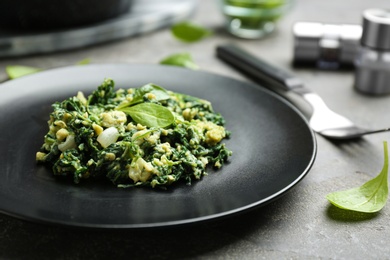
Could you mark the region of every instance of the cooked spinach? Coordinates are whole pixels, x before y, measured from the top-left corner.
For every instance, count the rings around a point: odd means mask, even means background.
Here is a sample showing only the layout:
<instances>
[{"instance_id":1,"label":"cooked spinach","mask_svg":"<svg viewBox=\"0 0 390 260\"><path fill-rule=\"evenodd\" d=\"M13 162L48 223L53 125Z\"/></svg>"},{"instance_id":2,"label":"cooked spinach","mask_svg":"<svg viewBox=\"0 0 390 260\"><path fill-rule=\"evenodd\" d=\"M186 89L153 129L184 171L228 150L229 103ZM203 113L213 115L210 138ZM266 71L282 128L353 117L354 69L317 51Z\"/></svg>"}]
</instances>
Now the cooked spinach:
<instances>
[{"instance_id":1,"label":"cooked spinach","mask_svg":"<svg viewBox=\"0 0 390 260\"><path fill-rule=\"evenodd\" d=\"M54 175L72 177L76 184L85 179L107 179L119 187L139 186L164 187L180 180L184 180L189 185L193 179L199 179L206 174L208 164L219 169L233 153L222 143L223 138L227 138L231 135L224 127L225 119L219 114L214 112L210 102L194 97L169 91L155 84L148 84L139 88L120 89L116 90L114 80L107 79L86 98L82 92L61 102L53 103L53 111L48 122L49 129L44 138L44 143L36 156L37 161L52 165Z\"/></svg>"}]
</instances>

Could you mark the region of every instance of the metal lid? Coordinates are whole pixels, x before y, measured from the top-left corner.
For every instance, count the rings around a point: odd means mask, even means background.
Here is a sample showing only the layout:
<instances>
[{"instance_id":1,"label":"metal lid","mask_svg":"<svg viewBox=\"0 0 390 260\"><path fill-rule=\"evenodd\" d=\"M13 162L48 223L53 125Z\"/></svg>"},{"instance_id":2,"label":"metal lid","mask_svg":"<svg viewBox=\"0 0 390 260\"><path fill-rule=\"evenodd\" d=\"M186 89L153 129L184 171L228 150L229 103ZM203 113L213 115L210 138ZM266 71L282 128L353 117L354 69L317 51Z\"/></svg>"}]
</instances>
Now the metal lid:
<instances>
[{"instance_id":1,"label":"metal lid","mask_svg":"<svg viewBox=\"0 0 390 260\"><path fill-rule=\"evenodd\" d=\"M390 49L390 10L380 9L368 9L363 12L363 32L361 41L362 45L373 48L385 50Z\"/></svg>"}]
</instances>

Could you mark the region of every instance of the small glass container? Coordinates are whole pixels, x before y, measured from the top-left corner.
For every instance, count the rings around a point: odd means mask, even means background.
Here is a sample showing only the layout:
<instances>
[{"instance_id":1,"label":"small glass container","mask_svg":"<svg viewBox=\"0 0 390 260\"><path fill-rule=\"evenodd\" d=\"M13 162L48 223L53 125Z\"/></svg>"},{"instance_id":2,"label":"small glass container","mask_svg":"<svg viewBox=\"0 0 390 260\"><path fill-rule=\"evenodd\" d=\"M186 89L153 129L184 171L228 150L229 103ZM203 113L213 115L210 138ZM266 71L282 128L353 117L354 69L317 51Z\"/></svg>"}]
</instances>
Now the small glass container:
<instances>
[{"instance_id":1,"label":"small glass container","mask_svg":"<svg viewBox=\"0 0 390 260\"><path fill-rule=\"evenodd\" d=\"M356 71L355 72L355 88L359 91L363 93L375 95L386 94L390 94L390 11L382 9L368 9L363 12L363 31L360 50L355 62Z\"/></svg>"},{"instance_id":2,"label":"small glass container","mask_svg":"<svg viewBox=\"0 0 390 260\"><path fill-rule=\"evenodd\" d=\"M241 38L252 39L261 38L271 33L275 30L277 21L291 8L293 0L218 0L220 5L221 11L225 18L226 28L231 34Z\"/></svg>"}]
</instances>

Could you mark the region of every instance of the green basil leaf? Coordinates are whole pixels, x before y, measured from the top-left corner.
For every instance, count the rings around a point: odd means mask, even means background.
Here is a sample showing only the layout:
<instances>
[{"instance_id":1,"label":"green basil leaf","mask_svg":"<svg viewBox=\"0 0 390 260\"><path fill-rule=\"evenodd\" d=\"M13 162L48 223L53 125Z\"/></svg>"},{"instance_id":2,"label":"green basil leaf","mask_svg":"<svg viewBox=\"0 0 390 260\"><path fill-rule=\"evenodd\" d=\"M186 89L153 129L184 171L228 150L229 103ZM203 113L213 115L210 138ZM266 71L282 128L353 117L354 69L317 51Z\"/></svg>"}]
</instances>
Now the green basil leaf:
<instances>
[{"instance_id":1,"label":"green basil leaf","mask_svg":"<svg viewBox=\"0 0 390 260\"><path fill-rule=\"evenodd\" d=\"M387 201L388 195L388 151L387 142L384 142L384 163L382 171L374 178L363 184L362 186L344 191L341 191L328 194L326 197L332 204L338 207L343 209L361 212L370 213L377 212L382 209L385 205Z\"/></svg>"},{"instance_id":2,"label":"green basil leaf","mask_svg":"<svg viewBox=\"0 0 390 260\"><path fill-rule=\"evenodd\" d=\"M42 71L42 69L40 68L32 67L28 66L12 65L8 65L10 66L6 66L6 72L8 76L11 79L15 79L24 76Z\"/></svg>"},{"instance_id":3,"label":"green basil leaf","mask_svg":"<svg viewBox=\"0 0 390 260\"><path fill-rule=\"evenodd\" d=\"M120 110L126 113L136 122L145 126L150 127L166 127L170 125L174 122L174 116L172 112L167 108L163 106L153 103L141 103L136 105L119 109Z\"/></svg>"},{"instance_id":4,"label":"green basil leaf","mask_svg":"<svg viewBox=\"0 0 390 260\"><path fill-rule=\"evenodd\" d=\"M188 53L178 53L169 56L160 61L160 64L176 66L185 67L185 68L194 69L194 70L199 68L194 62L191 55Z\"/></svg>"},{"instance_id":5,"label":"green basil leaf","mask_svg":"<svg viewBox=\"0 0 390 260\"><path fill-rule=\"evenodd\" d=\"M211 35L212 33L211 31L203 27L188 21L184 21L176 24L171 27L171 31L174 36L179 40L190 43L198 41L202 39Z\"/></svg>"}]
</instances>

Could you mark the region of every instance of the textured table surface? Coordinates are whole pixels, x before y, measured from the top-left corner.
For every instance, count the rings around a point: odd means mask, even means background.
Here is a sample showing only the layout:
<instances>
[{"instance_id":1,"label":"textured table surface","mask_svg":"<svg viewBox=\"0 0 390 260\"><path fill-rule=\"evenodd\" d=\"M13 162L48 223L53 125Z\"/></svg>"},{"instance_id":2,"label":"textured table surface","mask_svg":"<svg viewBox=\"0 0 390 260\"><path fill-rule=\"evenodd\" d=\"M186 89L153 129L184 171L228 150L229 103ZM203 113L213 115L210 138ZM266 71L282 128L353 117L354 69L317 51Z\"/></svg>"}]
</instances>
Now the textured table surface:
<instances>
[{"instance_id":1,"label":"textured table surface","mask_svg":"<svg viewBox=\"0 0 390 260\"><path fill-rule=\"evenodd\" d=\"M6 215L0 215L0 259L85 259L106 258L119 259L123 258L180 259L186 258L215 259L390 259L389 239L390 235L390 206L386 207L378 213L371 215L347 213L330 205L325 198L327 193L360 185L381 171L383 160L382 142L390 138L388 133L364 137L360 140L351 142L332 142L317 135L318 149L317 158L309 174L292 190L280 199L263 207L238 216L194 226L152 230L121 230L109 231L77 229L55 226L49 226L22 221ZM213 36L193 44L184 44L174 39L167 28L119 41L87 48L42 55L5 59L0 60L0 79L6 79L5 66L13 64L50 68L71 65L84 58L90 58L93 63L156 63L169 54L184 51L190 52L198 65L203 70L244 80L249 80L215 57L215 47L220 44L234 43L280 67L291 70L303 80L307 86L321 95L330 107L362 125L375 128L389 126L390 96L371 97L360 94L353 89L353 71L323 71L312 68L291 68L293 49L292 25L298 21L316 21L330 23L361 23L361 12L368 7L386 7L386 1L297 0L293 10L280 22L277 32L262 40L245 40L232 37L222 29L223 20L215 1L201 0L192 20L214 31Z\"/></svg>"}]
</instances>

